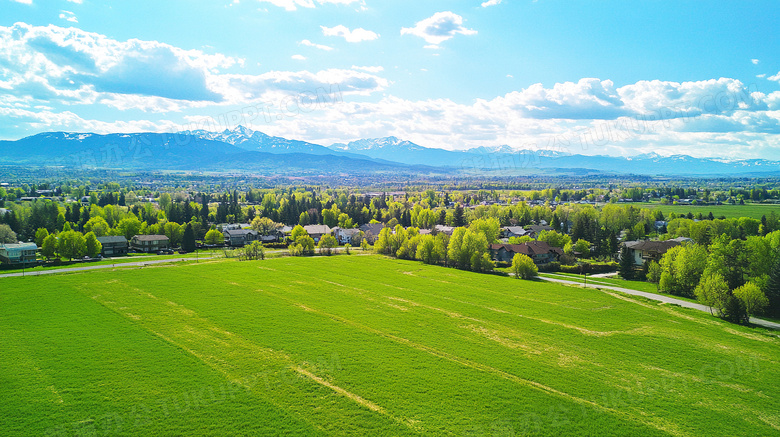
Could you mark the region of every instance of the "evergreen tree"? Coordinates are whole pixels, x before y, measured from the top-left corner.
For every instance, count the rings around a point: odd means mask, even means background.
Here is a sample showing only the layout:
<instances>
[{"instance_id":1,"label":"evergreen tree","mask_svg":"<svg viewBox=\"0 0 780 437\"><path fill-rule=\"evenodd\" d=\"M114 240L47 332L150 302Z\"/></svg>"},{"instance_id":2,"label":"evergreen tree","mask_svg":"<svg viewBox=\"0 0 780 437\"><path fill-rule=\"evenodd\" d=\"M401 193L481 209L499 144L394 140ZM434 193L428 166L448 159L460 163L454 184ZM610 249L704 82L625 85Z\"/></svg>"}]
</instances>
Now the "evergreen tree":
<instances>
[{"instance_id":1,"label":"evergreen tree","mask_svg":"<svg viewBox=\"0 0 780 437\"><path fill-rule=\"evenodd\" d=\"M454 221L453 223L455 227L461 227L465 225L464 218L464 212L463 207L459 203L455 208L453 218L454 216Z\"/></svg>"},{"instance_id":2,"label":"evergreen tree","mask_svg":"<svg viewBox=\"0 0 780 437\"><path fill-rule=\"evenodd\" d=\"M634 264L629 249L624 245L621 250L620 253L619 274L623 279L630 280L634 278Z\"/></svg>"},{"instance_id":3,"label":"evergreen tree","mask_svg":"<svg viewBox=\"0 0 780 437\"><path fill-rule=\"evenodd\" d=\"M766 296L769 302L766 312L769 315L775 317L780 317L780 256L778 256L773 269L770 274L768 283L766 289Z\"/></svg>"},{"instance_id":4,"label":"evergreen tree","mask_svg":"<svg viewBox=\"0 0 780 437\"><path fill-rule=\"evenodd\" d=\"M188 223L183 235L181 246L183 250L187 252L191 252L195 251L196 247L196 241L194 232L191 224Z\"/></svg>"}]
</instances>

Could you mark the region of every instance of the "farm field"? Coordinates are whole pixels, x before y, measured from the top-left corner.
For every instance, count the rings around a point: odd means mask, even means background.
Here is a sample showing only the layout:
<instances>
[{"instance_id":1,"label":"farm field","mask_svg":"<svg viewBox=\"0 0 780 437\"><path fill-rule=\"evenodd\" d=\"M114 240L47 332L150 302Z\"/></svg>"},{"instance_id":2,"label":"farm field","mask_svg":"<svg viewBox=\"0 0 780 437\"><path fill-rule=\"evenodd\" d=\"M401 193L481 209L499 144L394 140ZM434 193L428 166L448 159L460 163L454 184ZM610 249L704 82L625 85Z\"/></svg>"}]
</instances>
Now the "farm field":
<instances>
[{"instance_id":1,"label":"farm field","mask_svg":"<svg viewBox=\"0 0 780 437\"><path fill-rule=\"evenodd\" d=\"M353 436L436 435L493 436L522 435L561 436L751 436L780 434L780 338L772 332L727 324L700 312L665 306L609 292L472 273L375 256L280 258L249 262L226 260L0 280L0 398L0 436L154 435L165 436L251 436L258 435Z\"/></svg>"},{"instance_id":2,"label":"farm field","mask_svg":"<svg viewBox=\"0 0 780 437\"><path fill-rule=\"evenodd\" d=\"M725 216L727 218L734 218L747 217L759 219L764 215L769 216L773 210L776 214L780 214L780 205L762 204L730 205L710 205L704 206L682 205L665 205L658 203L631 203L638 208L660 209L665 216L672 212L678 215L692 213L694 216L700 213L706 217L711 211L715 217Z\"/></svg>"}]
</instances>

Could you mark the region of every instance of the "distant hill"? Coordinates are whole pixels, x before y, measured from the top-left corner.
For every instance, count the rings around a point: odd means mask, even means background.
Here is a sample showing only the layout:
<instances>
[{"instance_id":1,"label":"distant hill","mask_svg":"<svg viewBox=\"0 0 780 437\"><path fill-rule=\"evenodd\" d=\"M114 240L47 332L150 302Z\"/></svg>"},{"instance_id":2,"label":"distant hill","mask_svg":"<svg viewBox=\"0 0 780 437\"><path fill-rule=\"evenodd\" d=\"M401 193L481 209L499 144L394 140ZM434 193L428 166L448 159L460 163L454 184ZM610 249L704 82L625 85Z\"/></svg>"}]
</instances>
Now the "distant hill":
<instances>
[{"instance_id":1,"label":"distant hill","mask_svg":"<svg viewBox=\"0 0 780 437\"><path fill-rule=\"evenodd\" d=\"M363 154L370 157L391 160L411 165L421 164L454 167L469 171L482 171L495 174L527 174L535 169L553 170L575 169L622 174L663 175L686 176L692 175L703 176L724 176L780 174L780 162L757 159L732 161L719 159L696 158L685 155L677 155L665 157L656 154L642 155L628 158L607 156L577 155L548 150L514 150L508 146L474 148L463 151L451 151L425 147L393 137L357 140L347 144L337 143L329 147L334 150Z\"/></svg>"},{"instance_id":2,"label":"distant hill","mask_svg":"<svg viewBox=\"0 0 780 437\"><path fill-rule=\"evenodd\" d=\"M271 136L241 126L223 132L189 131L174 133L99 134L54 132L38 134L15 141L0 141L0 165L59 166L85 168L214 171L254 171L269 174L285 174L291 171L317 174L399 172L410 175L424 173L500 176L603 173L674 176L757 176L780 175L780 162L759 159L743 160L706 159L680 155L666 157L655 154L626 157L574 155L550 150L515 150L508 146L478 147L463 151L453 151L426 147L395 137L357 140L346 144L338 143L328 147L308 142Z\"/></svg>"},{"instance_id":3,"label":"distant hill","mask_svg":"<svg viewBox=\"0 0 780 437\"><path fill-rule=\"evenodd\" d=\"M0 141L0 164L9 165L58 166L83 168L209 171L251 171L269 174L284 174L292 172L311 174L326 174L343 173L362 174L393 171L410 174L433 171L430 167L381 162L361 155L347 156L338 154L322 146L317 146L307 151L308 143L291 141L289 148L279 147L270 149L277 152L254 151L225 142L220 135L209 136L187 132L172 134L147 133L102 135L87 133L52 132L39 134L14 141ZM239 134L230 139L242 143ZM260 139L259 132L253 136ZM324 153L316 147L329 151Z\"/></svg>"}]
</instances>

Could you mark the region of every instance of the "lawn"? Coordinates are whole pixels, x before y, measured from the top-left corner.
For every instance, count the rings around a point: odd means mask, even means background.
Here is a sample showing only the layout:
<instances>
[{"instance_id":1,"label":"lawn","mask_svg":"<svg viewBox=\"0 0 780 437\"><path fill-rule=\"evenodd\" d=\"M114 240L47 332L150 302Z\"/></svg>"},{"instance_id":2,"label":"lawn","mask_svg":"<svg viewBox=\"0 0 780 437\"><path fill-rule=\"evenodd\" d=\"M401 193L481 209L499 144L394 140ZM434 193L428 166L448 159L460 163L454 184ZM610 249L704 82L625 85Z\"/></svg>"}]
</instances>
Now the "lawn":
<instances>
[{"instance_id":1,"label":"lawn","mask_svg":"<svg viewBox=\"0 0 780 437\"><path fill-rule=\"evenodd\" d=\"M706 217L711 212L717 218L721 216L728 218L732 218L749 217L759 219L764 215L769 216L772 211L780 215L780 205L748 203L744 205L710 205L704 206L682 205L665 205L658 203L632 203L635 207L654 209L660 209L666 217L671 211L678 215L691 213L695 216L699 213Z\"/></svg>"},{"instance_id":2,"label":"lawn","mask_svg":"<svg viewBox=\"0 0 780 437\"><path fill-rule=\"evenodd\" d=\"M780 432L780 369L777 362L780 340L774 333L727 324L700 312L654 304L609 292L465 272L375 256L341 256L306 258L280 258L248 262L225 260L0 280L0 398L0 436L80 435L233 436L275 435L338 436L450 435L651 436L773 435Z\"/></svg>"}]
</instances>

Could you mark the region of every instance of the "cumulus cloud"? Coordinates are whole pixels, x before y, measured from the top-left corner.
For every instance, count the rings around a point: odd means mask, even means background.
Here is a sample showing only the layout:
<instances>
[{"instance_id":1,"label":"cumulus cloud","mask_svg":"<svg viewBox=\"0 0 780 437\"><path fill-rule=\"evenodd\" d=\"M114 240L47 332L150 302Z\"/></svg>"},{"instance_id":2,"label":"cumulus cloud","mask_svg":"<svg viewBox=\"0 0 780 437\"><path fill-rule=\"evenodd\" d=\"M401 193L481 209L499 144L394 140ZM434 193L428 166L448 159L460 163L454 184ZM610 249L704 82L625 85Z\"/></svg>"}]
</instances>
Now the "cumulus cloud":
<instances>
[{"instance_id":1,"label":"cumulus cloud","mask_svg":"<svg viewBox=\"0 0 780 437\"><path fill-rule=\"evenodd\" d=\"M351 30L345 26L341 25L330 28L325 26L321 26L324 36L335 36L344 38L347 42L356 43L358 42L374 40L379 38L379 34L362 28L358 28Z\"/></svg>"},{"instance_id":2,"label":"cumulus cloud","mask_svg":"<svg viewBox=\"0 0 780 437\"><path fill-rule=\"evenodd\" d=\"M291 56L291 59L296 60L305 61L307 58L299 54L296 54Z\"/></svg>"},{"instance_id":3,"label":"cumulus cloud","mask_svg":"<svg viewBox=\"0 0 780 437\"><path fill-rule=\"evenodd\" d=\"M437 46L443 42L453 38L458 34L467 35L476 35L477 31L463 26L463 18L455 13L448 11L436 13L432 16L416 23L414 27L401 29L401 35L409 34L423 38L430 46Z\"/></svg>"},{"instance_id":4,"label":"cumulus cloud","mask_svg":"<svg viewBox=\"0 0 780 437\"><path fill-rule=\"evenodd\" d=\"M316 48L320 50L328 51L332 51L333 49L332 47L324 45L314 43L307 39L305 39L301 41L300 40L299 45L307 46Z\"/></svg>"},{"instance_id":5,"label":"cumulus cloud","mask_svg":"<svg viewBox=\"0 0 780 437\"><path fill-rule=\"evenodd\" d=\"M385 88L387 81L363 70L329 70L322 72L272 72L260 75L246 75L226 74L221 71L243 66L244 60L219 54L208 54L198 50L187 50L155 41L117 41L100 34L86 32L79 29L53 26L39 27L18 23L11 27L0 27L0 84L0 96L12 96L31 102L57 102L69 104L82 104L105 103L118 108L125 108L127 102L147 98L146 102L137 106L141 108L158 108L161 112L175 108L198 107L204 102L214 104L234 104L262 98L264 93L276 94L316 88L328 84L342 86L346 93L368 94ZM166 99L180 101L176 104L162 103ZM117 96L136 96L132 100ZM289 80L296 81L295 86L290 85Z\"/></svg>"},{"instance_id":6,"label":"cumulus cloud","mask_svg":"<svg viewBox=\"0 0 780 437\"><path fill-rule=\"evenodd\" d=\"M20 3L30 5L32 4L32 0L11 0L18 3Z\"/></svg>"},{"instance_id":7,"label":"cumulus cloud","mask_svg":"<svg viewBox=\"0 0 780 437\"><path fill-rule=\"evenodd\" d=\"M503 1L501 0L490 0L483 2L480 6L484 8L500 4Z\"/></svg>"},{"instance_id":8,"label":"cumulus cloud","mask_svg":"<svg viewBox=\"0 0 780 437\"><path fill-rule=\"evenodd\" d=\"M775 75L767 77L768 80L780 82L780 72L779 72Z\"/></svg>"},{"instance_id":9,"label":"cumulus cloud","mask_svg":"<svg viewBox=\"0 0 780 437\"><path fill-rule=\"evenodd\" d=\"M76 17L74 13L70 11L62 10L60 14L59 13L59 18L74 23L78 23L77 17Z\"/></svg>"},{"instance_id":10,"label":"cumulus cloud","mask_svg":"<svg viewBox=\"0 0 780 437\"><path fill-rule=\"evenodd\" d=\"M756 65L761 61L758 59L751 59L751 62L755 65Z\"/></svg>"}]
</instances>

